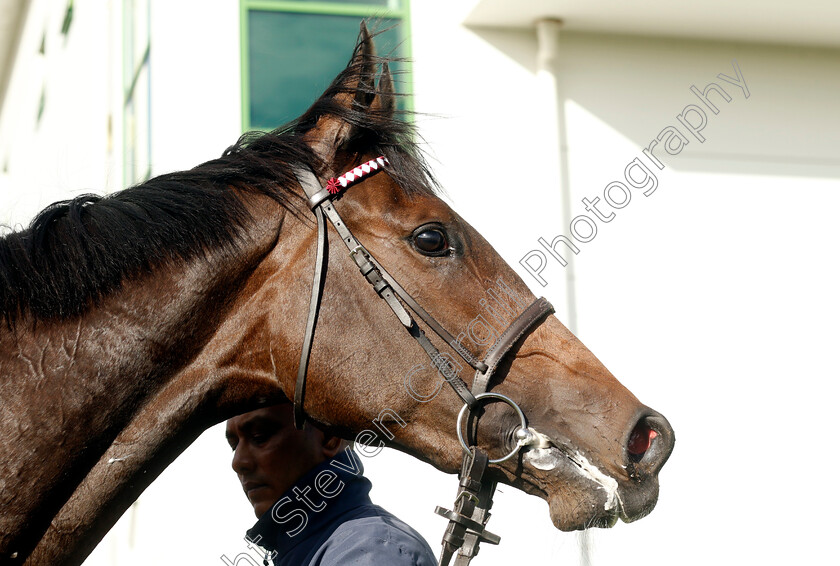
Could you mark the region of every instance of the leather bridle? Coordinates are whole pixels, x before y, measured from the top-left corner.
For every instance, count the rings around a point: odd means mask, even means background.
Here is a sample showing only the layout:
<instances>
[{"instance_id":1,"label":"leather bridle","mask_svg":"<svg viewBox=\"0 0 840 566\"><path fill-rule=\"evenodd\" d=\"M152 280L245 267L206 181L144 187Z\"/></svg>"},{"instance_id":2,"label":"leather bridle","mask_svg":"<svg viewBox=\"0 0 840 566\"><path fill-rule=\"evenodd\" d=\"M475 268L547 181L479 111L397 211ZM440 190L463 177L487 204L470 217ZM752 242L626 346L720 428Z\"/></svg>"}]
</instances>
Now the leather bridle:
<instances>
[{"instance_id":1,"label":"leather bridle","mask_svg":"<svg viewBox=\"0 0 840 566\"><path fill-rule=\"evenodd\" d=\"M308 168L297 168L295 173L316 219L318 233L315 267L308 314L294 396L295 427L301 428L305 419L304 402L307 371L325 278L325 259L329 253L325 217L333 225L362 274L391 309L410 335L417 341L464 403L456 424L457 435L464 452L458 492L453 511L439 507L435 511L450 521L443 538L443 547L438 565L446 566L457 551L456 566L467 565L477 553L480 541L498 545L499 537L485 530L496 482L484 476L488 464L507 460L534 441L535 435L529 430L525 415L514 401L504 395L487 392L487 387L499 364L514 345L536 328L554 309L545 298L538 298L514 320L491 347L481 362L468 353L458 341L415 301L354 236L335 209L333 202L346 189L357 182L381 171L389 164L386 157L380 156L361 165L336 178L330 179L326 187L322 187L314 173ZM501 401L514 408L520 420L520 426L515 433L517 444L511 452L502 458L491 460L486 453L476 447L475 428L483 405L490 401ZM403 303L476 371L471 389L457 373L452 374L452 366L429 339L405 307ZM469 442L464 440L461 423L467 412Z\"/></svg>"}]
</instances>

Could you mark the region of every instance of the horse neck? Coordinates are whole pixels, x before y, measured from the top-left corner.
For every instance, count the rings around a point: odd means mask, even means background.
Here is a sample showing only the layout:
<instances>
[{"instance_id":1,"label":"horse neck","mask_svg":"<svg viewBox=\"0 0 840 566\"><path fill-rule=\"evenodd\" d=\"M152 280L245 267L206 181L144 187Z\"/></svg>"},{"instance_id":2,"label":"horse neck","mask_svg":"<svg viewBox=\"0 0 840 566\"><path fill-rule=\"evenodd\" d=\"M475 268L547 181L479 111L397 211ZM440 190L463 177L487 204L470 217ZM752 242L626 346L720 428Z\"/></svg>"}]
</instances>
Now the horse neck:
<instances>
[{"instance_id":1,"label":"horse neck","mask_svg":"<svg viewBox=\"0 0 840 566\"><path fill-rule=\"evenodd\" d=\"M278 207L261 202L254 206L254 223L236 245L209 251L205 256L188 262L168 262L145 276L128 281L77 319L45 322L21 319L13 330L0 329L0 485L0 562L14 551L25 558L49 524L51 519L142 404L156 394L187 367L216 330L251 270L274 245L283 216Z\"/></svg>"}]
</instances>

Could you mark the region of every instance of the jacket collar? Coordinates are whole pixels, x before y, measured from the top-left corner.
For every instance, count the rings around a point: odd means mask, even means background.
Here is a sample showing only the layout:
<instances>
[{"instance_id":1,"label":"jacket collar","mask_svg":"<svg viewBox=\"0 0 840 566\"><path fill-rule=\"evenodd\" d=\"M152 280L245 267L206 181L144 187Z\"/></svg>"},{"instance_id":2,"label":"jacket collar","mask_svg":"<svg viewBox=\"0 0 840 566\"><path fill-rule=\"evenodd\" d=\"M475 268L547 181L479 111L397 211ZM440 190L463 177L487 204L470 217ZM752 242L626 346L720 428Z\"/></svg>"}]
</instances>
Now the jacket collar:
<instances>
[{"instance_id":1,"label":"jacket collar","mask_svg":"<svg viewBox=\"0 0 840 566\"><path fill-rule=\"evenodd\" d=\"M363 466L357 455L350 447L343 452L320 464L308 472L267 511L247 533L247 539L273 553L283 556L300 544L321 533L348 511L371 502L368 494L372 486L369 480L363 476ZM311 509L303 499L308 498L317 510ZM322 493L335 493L330 497L325 497ZM317 490L316 485L320 485L322 491ZM331 482L327 481L330 476L334 478Z\"/></svg>"}]
</instances>

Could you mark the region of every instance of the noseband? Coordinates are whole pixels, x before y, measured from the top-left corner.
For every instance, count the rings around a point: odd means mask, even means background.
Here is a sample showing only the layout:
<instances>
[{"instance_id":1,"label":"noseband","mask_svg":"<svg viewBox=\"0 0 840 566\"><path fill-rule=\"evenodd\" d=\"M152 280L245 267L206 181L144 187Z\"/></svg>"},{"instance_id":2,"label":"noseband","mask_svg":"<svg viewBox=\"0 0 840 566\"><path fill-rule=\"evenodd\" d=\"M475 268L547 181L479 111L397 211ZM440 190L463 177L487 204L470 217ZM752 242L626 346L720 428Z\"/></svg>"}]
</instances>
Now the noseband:
<instances>
[{"instance_id":1,"label":"noseband","mask_svg":"<svg viewBox=\"0 0 840 566\"><path fill-rule=\"evenodd\" d=\"M307 371L325 278L325 259L329 253L325 217L333 225L362 274L391 309L410 335L416 340L464 403L456 424L456 431L464 452L458 492L453 511L439 507L435 511L450 521L443 538L443 548L439 562L440 566L448 565L453 555L458 551L455 566L467 565L477 553L480 541L498 545L499 537L485 530L496 482L483 476L488 464L501 462L514 456L524 447L533 442L534 434L529 430L525 415L516 403L504 395L487 392L487 387L499 364L518 341L532 332L555 309L545 298L538 298L510 324L480 362L470 355L456 339L414 300L355 237L336 211L333 202L350 186L383 170L388 164L387 158L380 156L328 181L327 186L322 188L317 178L309 168L296 169L295 173L316 218L318 234L315 268L307 320L294 396L294 415L296 428L301 428L305 419L304 402ZM512 406L521 421L515 433L517 444L506 456L493 460L476 447L475 429L482 407L489 401L500 401ZM403 303L476 371L471 388L464 382L425 334ZM464 437L461 424L467 414L469 443Z\"/></svg>"}]
</instances>

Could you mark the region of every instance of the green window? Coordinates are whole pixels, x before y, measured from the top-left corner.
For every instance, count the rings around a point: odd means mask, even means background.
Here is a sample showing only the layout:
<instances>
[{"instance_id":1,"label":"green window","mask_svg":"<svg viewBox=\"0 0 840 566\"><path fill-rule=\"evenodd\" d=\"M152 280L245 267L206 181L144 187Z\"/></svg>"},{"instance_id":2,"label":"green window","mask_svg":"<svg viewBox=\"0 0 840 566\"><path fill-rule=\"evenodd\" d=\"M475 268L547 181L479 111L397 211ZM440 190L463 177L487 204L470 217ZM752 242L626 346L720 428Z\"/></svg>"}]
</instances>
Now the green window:
<instances>
[{"instance_id":1,"label":"green window","mask_svg":"<svg viewBox=\"0 0 840 566\"><path fill-rule=\"evenodd\" d=\"M353 0L311 1L241 0L242 50L243 130L256 129L271 130L301 115L324 90L349 61L362 19L369 18L374 29L388 29L376 38L377 52L381 55L409 57L408 32L408 0ZM405 93L410 92L407 65L397 64L394 69L396 90ZM401 106L408 106L404 98Z\"/></svg>"}]
</instances>

